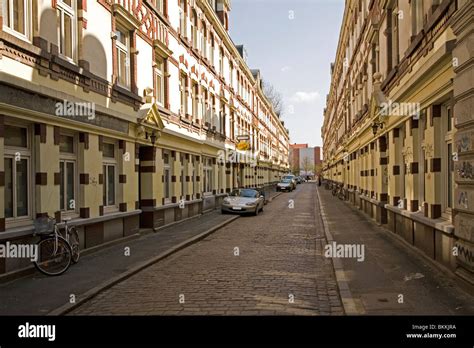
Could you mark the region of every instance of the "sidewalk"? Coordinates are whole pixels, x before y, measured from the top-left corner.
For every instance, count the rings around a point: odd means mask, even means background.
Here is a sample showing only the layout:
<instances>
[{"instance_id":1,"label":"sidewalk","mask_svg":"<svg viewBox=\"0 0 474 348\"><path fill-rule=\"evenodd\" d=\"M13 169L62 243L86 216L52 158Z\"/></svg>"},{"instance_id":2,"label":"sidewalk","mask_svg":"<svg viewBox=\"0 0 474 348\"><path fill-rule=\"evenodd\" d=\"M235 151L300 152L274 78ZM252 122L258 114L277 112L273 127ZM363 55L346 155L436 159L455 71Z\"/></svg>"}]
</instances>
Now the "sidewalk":
<instances>
[{"instance_id":1,"label":"sidewalk","mask_svg":"<svg viewBox=\"0 0 474 348\"><path fill-rule=\"evenodd\" d=\"M418 251L413 250L410 246L388 230L378 225L356 208L332 195L330 191L321 186L318 190L323 212L323 217L327 222L329 233L337 244L357 244L365 247L365 259L360 263L354 258L339 258L333 259L343 265L337 272L338 277L348 284L352 297L351 307L357 309L354 314L411 315L474 315L474 297L461 288L455 280L454 276L444 273Z\"/></svg>"},{"instance_id":2,"label":"sidewalk","mask_svg":"<svg viewBox=\"0 0 474 348\"><path fill-rule=\"evenodd\" d=\"M127 272L131 271L146 262L174 248L181 248L186 246L187 241L194 242L193 238L199 239L201 234L210 234L239 217L235 215L221 215L219 211L215 211L164 228L155 233L142 235L135 239L125 241L84 256L80 259L79 263L70 267L66 273L58 277L47 277L37 272L32 275L5 283L0 285L0 315L45 315L54 310L70 303L71 294L75 296L76 301L85 294ZM130 249L130 256L125 256L125 247Z\"/></svg>"}]
</instances>

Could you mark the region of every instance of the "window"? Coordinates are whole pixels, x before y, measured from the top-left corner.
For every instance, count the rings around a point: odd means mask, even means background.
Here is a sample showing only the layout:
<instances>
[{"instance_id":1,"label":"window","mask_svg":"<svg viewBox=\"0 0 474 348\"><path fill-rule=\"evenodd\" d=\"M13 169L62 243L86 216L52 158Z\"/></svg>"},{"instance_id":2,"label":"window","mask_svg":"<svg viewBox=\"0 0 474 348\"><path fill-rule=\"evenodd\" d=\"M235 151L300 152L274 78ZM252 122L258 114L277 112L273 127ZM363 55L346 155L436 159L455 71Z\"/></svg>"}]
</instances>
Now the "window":
<instances>
[{"instance_id":1,"label":"window","mask_svg":"<svg viewBox=\"0 0 474 348\"><path fill-rule=\"evenodd\" d=\"M198 169L197 164L198 163L195 156L192 156L192 175L193 189L193 193L195 199L198 192L198 189L197 174Z\"/></svg>"},{"instance_id":2,"label":"window","mask_svg":"<svg viewBox=\"0 0 474 348\"><path fill-rule=\"evenodd\" d=\"M129 89L130 87L130 35L128 31L122 28L118 27L116 31L116 37L115 44L116 48L117 70L117 83L122 87Z\"/></svg>"},{"instance_id":3,"label":"window","mask_svg":"<svg viewBox=\"0 0 474 348\"><path fill-rule=\"evenodd\" d=\"M191 32L192 38L191 43L192 41L192 45L196 50L198 47L198 20L196 10L193 9L192 11L191 28Z\"/></svg>"},{"instance_id":4,"label":"window","mask_svg":"<svg viewBox=\"0 0 474 348\"><path fill-rule=\"evenodd\" d=\"M172 192L171 184L172 166L171 168L170 153L166 150L163 155L164 165L164 193L165 203L169 203L171 199L171 190Z\"/></svg>"},{"instance_id":5,"label":"window","mask_svg":"<svg viewBox=\"0 0 474 348\"><path fill-rule=\"evenodd\" d=\"M15 33L25 38L29 37L29 21L28 14L30 13L27 0L3 0L2 4L4 27L9 29Z\"/></svg>"},{"instance_id":6,"label":"window","mask_svg":"<svg viewBox=\"0 0 474 348\"><path fill-rule=\"evenodd\" d=\"M224 134L225 135L226 133L226 129L225 131L226 124L225 120L226 116L225 111L225 104L223 100L221 100L220 106L220 116L219 114L220 120L219 129L220 133Z\"/></svg>"},{"instance_id":7,"label":"window","mask_svg":"<svg viewBox=\"0 0 474 348\"><path fill-rule=\"evenodd\" d=\"M164 13L164 1L167 1L165 0L152 0L152 2L155 7L160 13Z\"/></svg>"},{"instance_id":8,"label":"window","mask_svg":"<svg viewBox=\"0 0 474 348\"><path fill-rule=\"evenodd\" d=\"M217 118L216 111L216 99L214 95L211 95L211 121L210 119L211 125L212 127L216 127L218 125L216 121L216 116Z\"/></svg>"},{"instance_id":9,"label":"window","mask_svg":"<svg viewBox=\"0 0 474 348\"><path fill-rule=\"evenodd\" d=\"M76 205L76 200L75 196L76 188L76 184L75 180L76 174L75 167L76 169L76 161L75 140L73 135L60 135L60 160L59 164L60 168L60 211L75 211Z\"/></svg>"},{"instance_id":10,"label":"window","mask_svg":"<svg viewBox=\"0 0 474 348\"><path fill-rule=\"evenodd\" d=\"M180 17L180 35L184 37L187 37L187 19L186 4L186 0L180 0L180 7L179 11Z\"/></svg>"},{"instance_id":11,"label":"window","mask_svg":"<svg viewBox=\"0 0 474 348\"><path fill-rule=\"evenodd\" d=\"M181 179L180 177L181 185L181 199L186 199L187 191L186 179L187 171L187 160L186 162L183 155L181 155L181 160L180 158L181 164Z\"/></svg>"},{"instance_id":12,"label":"window","mask_svg":"<svg viewBox=\"0 0 474 348\"><path fill-rule=\"evenodd\" d=\"M215 44L214 35L211 35L211 39L210 54L210 61L212 66L215 66L215 56L214 58L215 52Z\"/></svg>"},{"instance_id":13,"label":"window","mask_svg":"<svg viewBox=\"0 0 474 348\"><path fill-rule=\"evenodd\" d=\"M156 101L159 105L164 106L164 93L165 85L164 81L165 77L165 63L163 59L161 58L157 58L156 60L156 64L154 69L155 75L155 95Z\"/></svg>"},{"instance_id":14,"label":"window","mask_svg":"<svg viewBox=\"0 0 474 348\"><path fill-rule=\"evenodd\" d=\"M204 123L206 126L210 126L211 120L211 116L210 112L208 94L209 96L207 89L203 88L203 104L202 102L203 113Z\"/></svg>"},{"instance_id":15,"label":"window","mask_svg":"<svg viewBox=\"0 0 474 348\"><path fill-rule=\"evenodd\" d=\"M198 114L199 96L199 88L198 84L194 82L193 84L192 91L193 95L192 104L192 111L194 120L197 120L198 118Z\"/></svg>"},{"instance_id":16,"label":"window","mask_svg":"<svg viewBox=\"0 0 474 348\"><path fill-rule=\"evenodd\" d=\"M453 149L453 123L452 106L448 103L443 105L442 112L443 112L442 117L443 126L442 124L441 134L445 134L444 139L444 153L442 157L442 162L446 163L446 165L441 171L446 173L445 178L445 188L446 186L445 195L445 208L449 213L453 206L454 180L454 172ZM444 157L446 158L444 161Z\"/></svg>"},{"instance_id":17,"label":"window","mask_svg":"<svg viewBox=\"0 0 474 348\"><path fill-rule=\"evenodd\" d=\"M185 118L188 113L187 96L187 90L186 92L187 86L187 77L185 74L181 74L180 81L180 91L181 107L180 112L181 110L181 116Z\"/></svg>"},{"instance_id":18,"label":"window","mask_svg":"<svg viewBox=\"0 0 474 348\"><path fill-rule=\"evenodd\" d=\"M224 76L224 52L222 48L220 48L219 53L219 72L221 76Z\"/></svg>"},{"instance_id":19,"label":"window","mask_svg":"<svg viewBox=\"0 0 474 348\"><path fill-rule=\"evenodd\" d=\"M233 73L234 67L232 62L230 62L229 65L229 80L231 88L234 88L234 82Z\"/></svg>"},{"instance_id":20,"label":"window","mask_svg":"<svg viewBox=\"0 0 474 348\"><path fill-rule=\"evenodd\" d=\"M30 208L31 196L30 198L31 186L30 168L31 164L31 151L29 139L29 132L26 127L5 125L5 153L4 157L5 179L4 199L5 205L5 218L17 218L30 216Z\"/></svg>"},{"instance_id":21,"label":"window","mask_svg":"<svg viewBox=\"0 0 474 348\"><path fill-rule=\"evenodd\" d=\"M115 143L108 143L104 142L102 147L103 151L103 203L104 207L116 207L116 196L117 170L116 151L116 147Z\"/></svg>"},{"instance_id":22,"label":"window","mask_svg":"<svg viewBox=\"0 0 474 348\"><path fill-rule=\"evenodd\" d=\"M213 181L213 171L212 160L213 159L204 157L203 159L204 163L204 185L203 189L204 193L212 193Z\"/></svg>"},{"instance_id":23,"label":"window","mask_svg":"<svg viewBox=\"0 0 474 348\"><path fill-rule=\"evenodd\" d=\"M74 59L74 49L76 24L75 7L75 0L61 0L57 2L58 15L59 19L58 37L59 49L60 54L72 60Z\"/></svg>"},{"instance_id":24,"label":"window","mask_svg":"<svg viewBox=\"0 0 474 348\"><path fill-rule=\"evenodd\" d=\"M398 9L394 9L392 13L392 55L391 53L392 61L392 66L395 67L399 62L399 18Z\"/></svg>"},{"instance_id":25,"label":"window","mask_svg":"<svg viewBox=\"0 0 474 348\"><path fill-rule=\"evenodd\" d=\"M202 54L206 59L207 57L207 30L206 26L204 22L202 22L202 37L201 35L202 40L201 44Z\"/></svg>"},{"instance_id":26,"label":"window","mask_svg":"<svg viewBox=\"0 0 474 348\"><path fill-rule=\"evenodd\" d=\"M423 1L411 1L411 8L412 30L412 36L414 36L418 34L421 30L423 26L424 9L423 8Z\"/></svg>"}]
</instances>

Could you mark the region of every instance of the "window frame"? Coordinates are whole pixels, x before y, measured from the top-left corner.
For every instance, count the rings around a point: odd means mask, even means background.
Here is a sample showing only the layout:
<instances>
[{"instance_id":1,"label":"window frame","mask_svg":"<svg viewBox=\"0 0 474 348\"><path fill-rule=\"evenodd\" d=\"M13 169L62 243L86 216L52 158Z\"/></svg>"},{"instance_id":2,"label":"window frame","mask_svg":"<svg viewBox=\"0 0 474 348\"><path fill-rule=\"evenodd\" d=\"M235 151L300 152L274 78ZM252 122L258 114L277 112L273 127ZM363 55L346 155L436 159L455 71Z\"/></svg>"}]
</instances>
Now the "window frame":
<instances>
[{"instance_id":1,"label":"window frame","mask_svg":"<svg viewBox=\"0 0 474 348\"><path fill-rule=\"evenodd\" d=\"M166 67L166 59L165 59L161 57L156 57L155 60L154 72L155 76L155 89L154 87L155 95L155 99L157 104L164 107L165 105L165 89ZM160 86L158 86L158 76L161 80ZM161 70L159 67L161 64Z\"/></svg>"},{"instance_id":2,"label":"window frame","mask_svg":"<svg viewBox=\"0 0 474 348\"><path fill-rule=\"evenodd\" d=\"M25 29L25 34L19 32L14 29L14 15L13 4L14 0L3 0L2 7L2 12L5 8L3 4L7 4L8 1L8 8L7 8L9 25L7 25L5 20L3 24L2 29L12 35L20 39L31 43L31 39L32 35L31 34L32 26L30 22L31 21L32 7L31 1L23 0L24 8L25 10L23 16L24 23ZM3 19L5 16L3 13Z\"/></svg>"},{"instance_id":3,"label":"window frame","mask_svg":"<svg viewBox=\"0 0 474 348\"><path fill-rule=\"evenodd\" d=\"M4 145L4 162L6 158L12 158L12 164L15 164L12 168L12 192L13 194L12 201L13 217L5 217L6 227L16 227L28 224L33 220L33 216L35 197L33 187L34 189L34 184L33 167L34 163L33 138L32 126L20 122L10 121L5 121L5 126L9 126L21 128L26 128L26 135L27 147L19 147ZM21 159L27 159L27 202L28 206L27 211L28 211L27 215L17 216L17 201L16 197L17 195L16 190L17 186L16 183L16 162L15 157L17 153L20 153ZM4 186L6 188L6 181Z\"/></svg>"},{"instance_id":4,"label":"window frame","mask_svg":"<svg viewBox=\"0 0 474 348\"><path fill-rule=\"evenodd\" d=\"M172 203L173 188L172 181L173 171L171 151L167 150L163 150L163 192L164 204L168 204ZM168 162L165 161L165 158L168 158ZM167 187L168 184L168 189Z\"/></svg>"},{"instance_id":5,"label":"window frame","mask_svg":"<svg viewBox=\"0 0 474 348\"><path fill-rule=\"evenodd\" d=\"M454 107L450 100L441 105L441 123L442 125L440 130L444 136L443 138L442 149L441 162L446 164L441 169L443 184L443 203L442 216L447 219L451 220L454 208L455 197L454 193L455 187L455 179L454 164L452 156L455 148L454 138L455 132L453 111L454 113ZM451 153L448 151L451 146Z\"/></svg>"},{"instance_id":6,"label":"window frame","mask_svg":"<svg viewBox=\"0 0 474 348\"><path fill-rule=\"evenodd\" d=\"M59 158L59 163L63 162L66 170L66 163L72 163L74 167L73 169L74 175L74 182L73 187L74 191L73 195L73 199L75 203L75 209L61 209L61 201L58 209L63 213L68 215L73 214L78 214L78 195L79 191L78 186L78 168L77 164L78 160L78 154L77 135L71 132L61 132L59 136L65 136L73 138L73 153L63 152L62 153L60 149ZM63 176L65 192L63 199L64 199L65 206L68 206L67 202L68 203L66 190L67 186L67 173L65 169Z\"/></svg>"},{"instance_id":7,"label":"window frame","mask_svg":"<svg viewBox=\"0 0 474 348\"><path fill-rule=\"evenodd\" d=\"M125 26L120 23L116 23L115 32L116 37L115 41L115 45L116 67L116 82L118 86L127 90L131 90L132 81L131 62L131 33L129 29ZM120 52L124 52L126 57L125 60L126 83L124 86L120 81L120 71L121 71L119 63L120 63ZM119 41L117 32L125 33L126 45Z\"/></svg>"},{"instance_id":8,"label":"window frame","mask_svg":"<svg viewBox=\"0 0 474 348\"><path fill-rule=\"evenodd\" d=\"M58 29L58 44L59 54L62 58L67 60L75 64L77 54L75 48L77 44L77 11L76 0L71 0L72 6L70 6L62 0L58 0L56 9L59 22ZM63 51L65 44L63 41L65 40L64 29L64 18L66 15L70 17L72 25L71 30L72 31L71 36L71 57L67 56Z\"/></svg>"},{"instance_id":9,"label":"window frame","mask_svg":"<svg viewBox=\"0 0 474 348\"><path fill-rule=\"evenodd\" d=\"M119 211L118 198L118 187L119 167L117 158L118 150L118 146L117 141L107 139L103 139L103 144L110 144L114 146L114 157L106 157L102 151L103 185L104 185L103 189L106 197L103 196L103 204L104 214L115 212ZM108 205L109 188L108 181L108 175L109 167L114 167L114 205Z\"/></svg>"},{"instance_id":10,"label":"window frame","mask_svg":"<svg viewBox=\"0 0 474 348\"><path fill-rule=\"evenodd\" d=\"M212 195L213 179L213 171L212 158L210 157L203 157L203 195L207 196ZM206 189L209 188L209 190Z\"/></svg>"}]
</instances>

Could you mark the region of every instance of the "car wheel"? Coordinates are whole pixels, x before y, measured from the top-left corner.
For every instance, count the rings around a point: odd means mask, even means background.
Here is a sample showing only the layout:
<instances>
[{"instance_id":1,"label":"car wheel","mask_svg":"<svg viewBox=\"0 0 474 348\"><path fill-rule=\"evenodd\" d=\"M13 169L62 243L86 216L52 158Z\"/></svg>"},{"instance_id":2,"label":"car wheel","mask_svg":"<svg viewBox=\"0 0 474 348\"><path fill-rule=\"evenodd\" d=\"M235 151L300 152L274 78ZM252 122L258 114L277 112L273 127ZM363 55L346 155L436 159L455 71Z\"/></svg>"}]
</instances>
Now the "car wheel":
<instances>
[{"instance_id":1,"label":"car wheel","mask_svg":"<svg viewBox=\"0 0 474 348\"><path fill-rule=\"evenodd\" d=\"M228 213L224 210L221 210L221 214L225 215L226 214Z\"/></svg>"}]
</instances>

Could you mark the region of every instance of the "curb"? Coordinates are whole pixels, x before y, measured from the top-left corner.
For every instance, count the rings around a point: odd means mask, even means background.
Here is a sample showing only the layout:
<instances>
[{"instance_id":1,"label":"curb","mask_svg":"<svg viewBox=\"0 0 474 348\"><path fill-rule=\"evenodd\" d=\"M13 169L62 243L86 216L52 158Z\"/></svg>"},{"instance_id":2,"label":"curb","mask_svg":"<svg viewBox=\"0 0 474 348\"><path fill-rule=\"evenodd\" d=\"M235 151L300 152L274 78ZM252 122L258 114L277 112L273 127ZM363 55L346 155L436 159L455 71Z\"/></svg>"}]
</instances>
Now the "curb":
<instances>
[{"instance_id":1,"label":"curb","mask_svg":"<svg viewBox=\"0 0 474 348\"><path fill-rule=\"evenodd\" d=\"M225 221L200 234L197 235L173 247L153 258L141 263L129 270L119 275L112 278L93 288L78 297L75 303L71 304L71 303L66 304L48 313L47 316L54 316L65 315L80 306L100 293L118 283L123 281L150 266L193 244L205 238L223 227L241 217L237 215L231 217Z\"/></svg>"},{"instance_id":2,"label":"curb","mask_svg":"<svg viewBox=\"0 0 474 348\"><path fill-rule=\"evenodd\" d=\"M84 249L80 251L81 257L92 254L110 247L133 240L137 239L145 235L152 233L156 233L160 231L188 221L194 219L200 218L208 214L213 212L213 210L206 213L198 214L194 216L190 217L177 221L168 224L160 227L155 230L150 228L146 229L143 229L137 233L97 245L90 248ZM26 277L36 273L37 271L33 264L30 264L29 266L6 273L0 275L0 285Z\"/></svg>"},{"instance_id":3,"label":"curb","mask_svg":"<svg viewBox=\"0 0 474 348\"><path fill-rule=\"evenodd\" d=\"M331 258L337 283L342 304L346 315L358 315L365 314L365 312L358 309L358 307L353 297L349 287L349 283L347 280L341 260L336 258ZM316 186L316 190L319 203L320 210L323 227L326 238L328 244L333 242L334 240L329 228L327 220L326 215L319 192L319 190Z\"/></svg>"}]
</instances>

